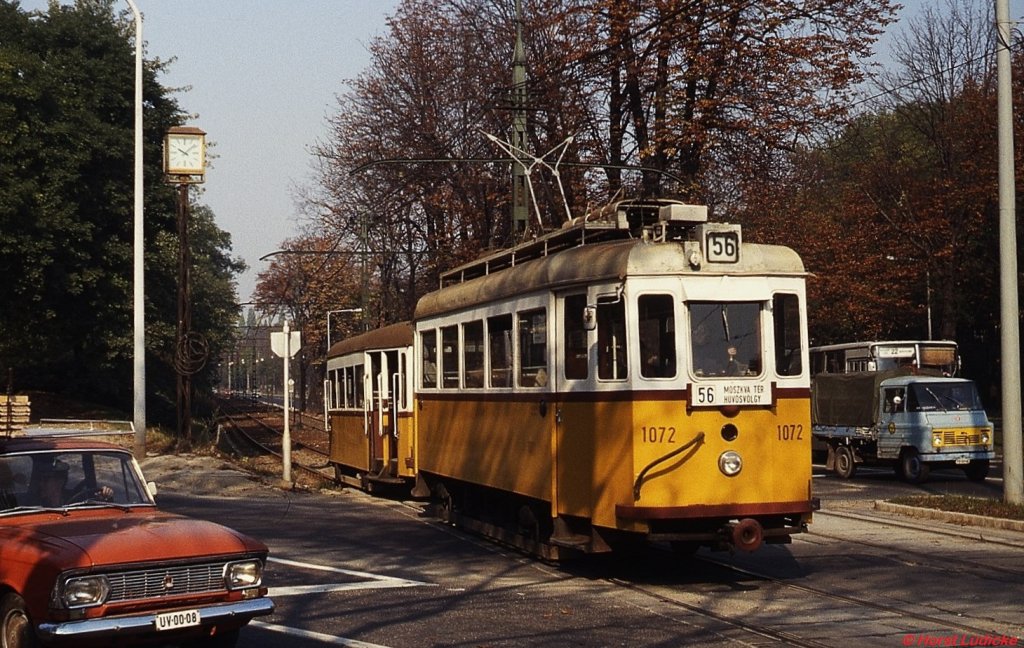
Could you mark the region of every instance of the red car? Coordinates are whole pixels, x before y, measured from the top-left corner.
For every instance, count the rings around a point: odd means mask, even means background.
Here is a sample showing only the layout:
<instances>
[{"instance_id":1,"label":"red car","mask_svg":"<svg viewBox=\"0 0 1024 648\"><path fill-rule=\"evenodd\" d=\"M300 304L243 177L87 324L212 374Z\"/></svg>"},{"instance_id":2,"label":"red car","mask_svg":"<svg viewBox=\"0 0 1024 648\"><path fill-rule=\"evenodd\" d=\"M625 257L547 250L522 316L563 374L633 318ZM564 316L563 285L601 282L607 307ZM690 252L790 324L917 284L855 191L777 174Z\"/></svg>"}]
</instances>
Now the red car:
<instances>
[{"instance_id":1,"label":"red car","mask_svg":"<svg viewBox=\"0 0 1024 648\"><path fill-rule=\"evenodd\" d=\"M117 445L68 437L27 437L0 438L0 647L72 644L76 646L190 642L213 646L234 646L241 627L257 616L271 614L275 608L261 579L268 551L264 544L223 526L159 511L131 453Z\"/></svg>"}]
</instances>

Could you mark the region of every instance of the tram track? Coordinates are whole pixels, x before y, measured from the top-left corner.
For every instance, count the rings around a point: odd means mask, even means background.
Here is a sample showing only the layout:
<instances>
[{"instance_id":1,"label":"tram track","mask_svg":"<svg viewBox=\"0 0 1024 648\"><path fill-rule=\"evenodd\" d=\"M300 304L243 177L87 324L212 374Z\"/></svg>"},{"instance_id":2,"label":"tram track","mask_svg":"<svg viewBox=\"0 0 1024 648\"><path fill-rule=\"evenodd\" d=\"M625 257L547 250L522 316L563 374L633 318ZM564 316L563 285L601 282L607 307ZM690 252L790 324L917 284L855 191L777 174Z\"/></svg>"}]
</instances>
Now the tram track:
<instances>
[{"instance_id":1,"label":"tram track","mask_svg":"<svg viewBox=\"0 0 1024 648\"><path fill-rule=\"evenodd\" d=\"M817 587L790 582L767 574L721 561L709 556L697 556L696 559L745 577L769 583L776 587L783 588L801 593L887 614L898 618L922 622L935 627L947 628L952 631L990 636L1003 634L1002 630L974 625L930 614L915 612L899 606L882 603L831 591Z\"/></svg>"},{"instance_id":2,"label":"tram track","mask_svg":"<svg viewBox=\"0 0 1024 648\"><path fill-rule=\"evenodd\" d=\"M856 617L883 615L889 625L904 622L907 628L927 627L942 631L982 636L1003 635L997 620L981 616L958 618L959 611L932 604L935 612L919 609L929 603L912 600L889 602L789 580L717 559L713 556L698 555L689 559L721 571L709 574L711 584L745 580L763 583L778 592L789 591L799 600L833 601L836 608ZM744 636L740 643L758 644L769 641L791 646L818 648L835 645L834 641L803 636L800 629L757 620L750 614L723 609L720 600L704 604L690 588L680 591L677 583L649 584L641 578L601 575L600 580L666 607L708 621L708 631L731 640ZM1016 582L1024 581L1024 571L1000 567L967 558L953 563L936 564L935 556L927 552L899 548L897 559L914 568L1005 583L1008 575ZM281 431L272 418L235 409L225 415L222 423L231 435L280 460ZM316 467L327 464L327 454L308 440L318 435L327 441L322 429L306 429L293 436L293 467L306 478L325 483L336 483L334 476ZM885 517L839 512L818 512L819 515L903 528L950 537L1011 547L1019 545L998 538L980 537L978 533L937 528ZM890 545L853 537L815 531L802 537L799 541L828 546L832 542L848 546L853 544L894 557L896 550ZM418 513L422 513L422 507L405 504ZM749 606L749 600L736 602L741 607Z\"/></svg>"},{"instance_id":3,"label":"tram track","mask_svg":"<svg viewBox=\"0 0 1024 648\"><path fill-rule=\"evenodd\" d=\"M975 543L1004 546L1017 549L1021 547L1020 541L987 536L977 531L971 532L940 528L932 524L928 525L869 515L818 511L815 516L828 516L861 522L875 523L889 527L894 527L944 537L968 540ZM992 572L992 579L1005 584L1007 575L1014 575L1024 584L1024 570L991 565L980 561L959 556L955 565L946 564L930 568L943 573L977 573L978 569ZM813 538L821 538L842 543L847 546L853 544L883 551L892 551L892 546L881 543L821 532L813 528L807 535L800 539L804 542L813 542ZM923 568L928 568L929 562L934 560L934 556L928 553L905 548L900 548L901 558Z\"/></svg>"},{"instance_id":4,"label":"tram track","mask_svg":"<svg viewBox=\"0 0 1024 648\"><path fill-rule=\"evenodd\" d=\"M607 582L637 594L652 598L666 605L684 610L688 612L755 636L762 639L770 639L788 646L794 646L800 648L833 648L835 643L825 643L801 637L791 632L770 627L765 625L752 623L739 617L715 612L704 607L683 601L649 587L635 584L616 578L608 578ZM722 640L735 641L733 637L722 636ZM720 631L715 634L723 635Z\"/></svg>"},{"instance_id":5,"label":"tram track","mask_svg":"<svg viewBox=\"0 0 1024 648\"><path fill-rule=\"evenodd\" d=\"M280 466L283 462L283 423L279 427L268 422L268 417L262 417L229 401L221 403L224 414L218 419L225 440L239 457L249 460L259 457L273 457ZM310 438L310 434L299 425L291 436L291 464L293 471L293 480L298 485L306 487L321 487L324 483L337 484L332 470L328 470L328 454L326 450L326 434L322 441Z\"/></svg>"}]
</instances>

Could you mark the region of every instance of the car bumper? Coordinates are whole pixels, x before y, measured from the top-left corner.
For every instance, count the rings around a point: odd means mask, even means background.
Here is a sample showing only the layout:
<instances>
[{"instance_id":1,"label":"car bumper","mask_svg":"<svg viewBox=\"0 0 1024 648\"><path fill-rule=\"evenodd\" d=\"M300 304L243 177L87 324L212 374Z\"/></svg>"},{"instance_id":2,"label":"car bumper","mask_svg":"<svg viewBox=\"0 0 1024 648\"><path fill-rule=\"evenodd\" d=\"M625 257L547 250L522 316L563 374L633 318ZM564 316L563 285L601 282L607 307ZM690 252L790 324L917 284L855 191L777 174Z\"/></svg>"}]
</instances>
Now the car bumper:
<instances>
[{"instance_id":1,"label":"car bumper","mask_svg":"<svg viewBox=\"0 0 1024 648\"><path fill-rule=\"evenodd\" d=\"M77 639L90 640L157 634L156 625L156 613L81 620L58 623L44 623L39 626L38 633L45 642L58 642ZM223 623L229 623L233 626L242 626L254 617L271 614L274 610L274 605L271 599L266 597L210 606L200 608L200 629Z\"/></svg>"}]
</instances>

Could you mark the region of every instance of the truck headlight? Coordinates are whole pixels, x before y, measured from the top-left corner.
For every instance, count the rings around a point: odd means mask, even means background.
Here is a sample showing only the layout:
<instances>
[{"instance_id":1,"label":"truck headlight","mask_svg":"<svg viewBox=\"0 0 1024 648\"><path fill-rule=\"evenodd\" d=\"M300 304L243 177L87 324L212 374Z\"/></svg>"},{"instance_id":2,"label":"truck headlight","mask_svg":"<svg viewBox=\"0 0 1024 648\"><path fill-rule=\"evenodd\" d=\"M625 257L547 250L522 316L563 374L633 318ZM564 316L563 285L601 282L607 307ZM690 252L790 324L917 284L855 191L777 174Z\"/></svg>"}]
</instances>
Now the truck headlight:
<instances>
[{"instance_id":1,"label":"truck headlight","mask_svg":"<svg viewBox=\"0 0 1024 648\"><path fill-rule=\"evenodd\" d=\"M97 575L72 578L64 582L59 594L59 600L66 608L73 609L99 605L105 602L110 592L109 582L106 576Z\"/></svg>"},{"instance_id":2,"label":"truck headlight","mask_svg":"<svg viewBox=\"0 0 1024 648\"><path fill-rule=\"evenodd\" d=\"M983 445L988 445L990 442L990 437L989 432L988 430L984 430L981 436L981 440Z\"/></svg>"},{"instance_id":3,"label":"truck headlight","mask_svg":"<svg viewBox=\"0 0 1024 648\"><path fill-rule=\"evenodd\" d=\"M941 434L933 434L932 443L933 447L937 447L941 446L943 442Z\"/></svg>"},{"instance_id":4,"label":"truck headlight","mask_svg":"<svg viewBox=\"0 0 1024 648\"><path fill-rule=\"evenodd\" d=\"M247 560L230 563L226 566L225 573L225 582L229 590L236 590L259 586L261 583L263 566L261 560Z\"/></svg>"},{"instance_id":5,"label":"truck headlight","mask_svg":"<svg viewBox=\"0 0 1024 648\"><path fill-rule=\"evenodd\" d=\"M731 477L736 475L742 470L742 459L738 452L731 450L721 453L718 463L721 472L727 476Z\"/></svg>"}]
</instances>

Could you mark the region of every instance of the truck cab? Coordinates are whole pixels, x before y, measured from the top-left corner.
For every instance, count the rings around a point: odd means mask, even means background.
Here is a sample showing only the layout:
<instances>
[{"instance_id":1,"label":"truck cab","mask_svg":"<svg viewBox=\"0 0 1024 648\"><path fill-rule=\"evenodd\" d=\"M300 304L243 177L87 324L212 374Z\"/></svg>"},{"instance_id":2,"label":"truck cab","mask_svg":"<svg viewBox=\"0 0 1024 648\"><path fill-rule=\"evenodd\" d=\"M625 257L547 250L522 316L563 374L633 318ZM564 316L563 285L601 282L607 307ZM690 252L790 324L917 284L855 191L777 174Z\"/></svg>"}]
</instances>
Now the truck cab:
<instances>
[{"instance_id":1,"label":"truck cab","mask_svg":"<svg viewBox=\"0 0 1024 648\"><path fill-rule=\"evenodd\" d=\"M896 372L866 372L815 376L812 387L812 427L815 438L826 443L829 451L826 466L845 478L853 477L858 464L891 464L900 476L910 483L923 483L933 468L961 467L969 479L982 482L988 474L990 460L994 458L992 425L982 405L974 382L966 379L916 374L900 375Z\"/></svg>"}]
</instances>

